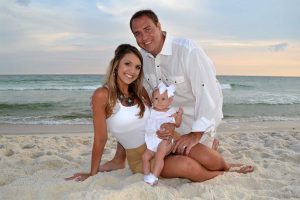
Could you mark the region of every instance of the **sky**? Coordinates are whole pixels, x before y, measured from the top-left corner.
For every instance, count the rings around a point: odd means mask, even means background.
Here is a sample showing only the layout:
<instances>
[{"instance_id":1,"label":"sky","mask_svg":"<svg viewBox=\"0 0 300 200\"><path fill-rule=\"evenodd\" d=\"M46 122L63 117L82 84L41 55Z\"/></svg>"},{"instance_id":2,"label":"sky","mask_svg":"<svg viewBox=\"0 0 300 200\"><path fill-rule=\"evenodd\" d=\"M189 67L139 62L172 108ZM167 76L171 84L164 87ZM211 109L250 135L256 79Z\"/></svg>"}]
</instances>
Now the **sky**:
<instances>
[{"instance_id":1,"label":"sky","mask_svg":"<svg viewBox=\"0 0 300 200\"><path fill-rule=\"evenodd\" d=\"M129 27L129 20L134 13L141 9L152 9L158 16L163 29L170 35L189 38L196 41L205 51L215 64L218 75L280 76L300 76L300 0L254 0L248 1L230 0L125 0L7 0L0 0L0 74L104 74L115 49L120 43L128 43L137 46Z\"/></svg>"}]
</instances>

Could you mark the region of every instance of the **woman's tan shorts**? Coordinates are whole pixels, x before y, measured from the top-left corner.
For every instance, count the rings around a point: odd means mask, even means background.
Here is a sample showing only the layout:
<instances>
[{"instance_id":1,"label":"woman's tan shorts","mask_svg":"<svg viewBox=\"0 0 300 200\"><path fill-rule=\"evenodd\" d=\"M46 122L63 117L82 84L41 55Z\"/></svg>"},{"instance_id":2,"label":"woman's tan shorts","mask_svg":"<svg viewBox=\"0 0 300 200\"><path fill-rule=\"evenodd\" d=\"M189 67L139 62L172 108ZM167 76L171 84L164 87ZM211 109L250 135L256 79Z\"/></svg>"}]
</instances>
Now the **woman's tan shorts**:
<instances>
[{"instance_id":1,"label":"woman's tan shorts","mask_svg":"<svg viewBox=\"0 0 300 200\"><path fill-rule=\"evenodd\" d=\"M146 144L144 144L136 148L130 149L126 149L126 155L128 164L130 168L133 173L143 173L142 162L142 156L144 152L146 149Z\"/></svg>"}]
</instances>

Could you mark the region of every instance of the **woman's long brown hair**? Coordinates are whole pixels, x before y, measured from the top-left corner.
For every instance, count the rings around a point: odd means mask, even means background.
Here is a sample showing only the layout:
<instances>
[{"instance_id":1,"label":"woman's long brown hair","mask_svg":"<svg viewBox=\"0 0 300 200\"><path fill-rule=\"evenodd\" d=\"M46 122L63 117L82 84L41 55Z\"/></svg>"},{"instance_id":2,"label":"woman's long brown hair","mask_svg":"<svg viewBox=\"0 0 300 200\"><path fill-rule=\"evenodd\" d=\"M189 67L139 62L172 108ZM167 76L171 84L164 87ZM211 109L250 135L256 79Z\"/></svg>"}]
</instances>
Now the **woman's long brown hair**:
<instances>
[{"instance_id":1,"label":"woman's long brown hair","mask_svg":"<svg viewBox=\"0 0 300 200\"><path fill-rule=\"evenodd\" d=\"M106 80L104 84L108 89L108 102L105 109L107 116L111 115L116 104L117 98L118 85L117 80L117 72L120 61L126 54L131 53L135 54L139 59L142 65L143 65L143 60L142 56L137 48L129 44L120 44L115 51L115 55L113 59L111 61L108 70L106 74ZM129 85L129 92L134 95L135 99L137 100L137 104L140 109L139 115L140 119L143 116L145 110L145 106L142 99L143 99L142 93L143 89L143 66L142 66L139 74L137 79Z\"/></svg>"}]
</instances>

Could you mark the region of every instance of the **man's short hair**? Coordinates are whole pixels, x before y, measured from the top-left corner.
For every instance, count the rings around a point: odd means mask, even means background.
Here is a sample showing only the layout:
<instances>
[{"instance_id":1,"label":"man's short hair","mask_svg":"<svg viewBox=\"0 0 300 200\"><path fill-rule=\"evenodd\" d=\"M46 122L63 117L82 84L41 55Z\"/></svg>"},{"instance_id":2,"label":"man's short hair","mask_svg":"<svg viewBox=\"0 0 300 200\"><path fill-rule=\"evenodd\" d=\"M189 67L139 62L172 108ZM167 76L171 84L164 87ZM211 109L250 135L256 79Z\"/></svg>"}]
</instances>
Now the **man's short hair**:
<instances>
[{"instance_id":1,"label":"man's short hair","mask_svg":"<svg viewBox=\"0 0 300 200\"><path fill-rule=\"evenodd\" d=\"M159 21L157 16L153 11L149 9L144 9L146 10L141 10L136 12L131 18L130 21L130 27L132 32L132 21L137 18L144 16L146 16L150 18L154 23L155 24L157 24Z\"/></svg>"}]
</instances>

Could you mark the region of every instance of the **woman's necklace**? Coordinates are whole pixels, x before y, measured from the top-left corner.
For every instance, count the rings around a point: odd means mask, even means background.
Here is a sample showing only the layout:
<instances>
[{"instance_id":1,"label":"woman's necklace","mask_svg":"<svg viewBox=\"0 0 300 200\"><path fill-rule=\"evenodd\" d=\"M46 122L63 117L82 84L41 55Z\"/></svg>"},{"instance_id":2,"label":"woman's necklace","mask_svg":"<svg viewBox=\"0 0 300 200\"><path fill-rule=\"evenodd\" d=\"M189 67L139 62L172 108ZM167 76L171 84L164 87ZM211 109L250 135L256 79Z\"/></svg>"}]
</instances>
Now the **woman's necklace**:
<instances>
[{"instance_id":1,"label":"woman's necklace","mask_svg":"<svg viewBox=\"0 0 300 200\"><path fill-rule=\"evenodd\" d=\"M120 102L125 104L125 106L133 106L134 104L134 96L135 95L131 94L127 97L122 93L119 91L117 93L117 98L118 98Z\"/></svg>"}]
</instances>

